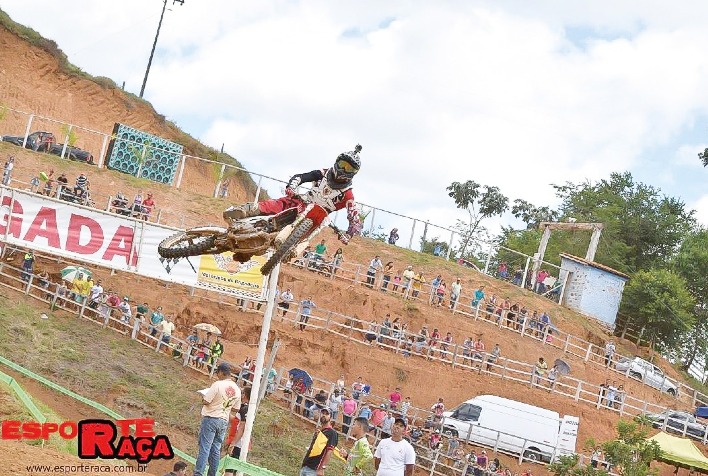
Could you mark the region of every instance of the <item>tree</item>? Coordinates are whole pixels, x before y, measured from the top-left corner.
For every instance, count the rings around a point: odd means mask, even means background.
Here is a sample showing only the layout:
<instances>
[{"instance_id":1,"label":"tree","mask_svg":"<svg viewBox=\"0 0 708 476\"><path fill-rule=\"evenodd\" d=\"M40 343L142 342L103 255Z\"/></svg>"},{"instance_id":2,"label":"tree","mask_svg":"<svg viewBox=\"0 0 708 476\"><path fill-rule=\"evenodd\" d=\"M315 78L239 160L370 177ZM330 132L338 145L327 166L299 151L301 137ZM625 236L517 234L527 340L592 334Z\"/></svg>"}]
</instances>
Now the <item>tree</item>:
<instances>
[{"instance_id":1,"label":"tree","mask_svg":"<svg viewBox=\"0 0 708 476\"><path fill-rule=\"evenodd\" d=\"M703 164L704 167L708 166L708 148L707 148L702 152L701 152L698 154L699 158Z\"/></svg>"},{"instance_id":2,"label":"tree","mask_svg":"<svg viewBox=\"0 0 708 476\"><path fill-rule=\"evenodd\" d=\"M650 467L651 462L661 457L661 449L655 441L647 441L649 425L644 425L640 422L633 422L620 420L617 424L618 439L605 442L600 445L604 453L604 459L613 466L613 473L625 476L645 476L658 474L657 470ZM589 465L583 466L578 465L579 459L577 455L559 456L557 461L548 466L548 470L556 476L603 476L609 473L603 469L596 469ZM588 440L585 447L592 450L597 447L594 440Z\"/></svg>"},{"instance_id":3,"label":"tree","mask_svg":"<svg viewBox=\"0 0 708 476\"><path fill-rule=\"evenodd\" d=\"M514 217L521 219L527 226L528 230L537 229L541 222L553 222L558 220L559 212L551 209L548 206L538 207L522 199L515 199L512 206L511 211Z\"/></svg>"},{"instance_id":4,"label":"tree","mask_svg":"<svg viewBox=\"0 0 708 476\"><path fill-rule=\"evenodd\" d=\"M629 274L638 271L668 265L682 240L696 225L693 211L687 210L685 205L680 199L662 194L659 189L635 181L630 173L611 173L610 178L596 183L586 182L575 184L553 185L562 204L555 210L558 221L573 219L579 222L598 222L604 225L602 236L595 260ZM554 232L547 249L546 260L559 265L558 251L584 256L591 234L584 232ZM506 230L500 244L530 255L536 252L541 235L537 230L515 231ZM530 223L534 220L532 215L533 209L520 201L516 210L522 219L527 212Z\"/></svg>"},{"instance_id":5,"label":"tree","mask_svg":"<svg viewBox=\"0 0 708 476\"><path fill-rule=\"evenodd\" d=\"M447 257L448 244L437 237L434 237L429 240L425 239L422 236L420 239L420 249L421 253L434 254L435 248L439 246L440 252L439 256ZM451 257L455 258L454 257L451 253Z\"/></svg>"},{"instance_id":6,"label":"tree","mask_svg":"<svg viewBox=\"0 0 708 476\"><path fill-rule=\"evenodd\" d=\"M646 426L637 422L621 420L617 423L618 439L602 444L606 460L616 468L614 472L626 476L642 476L659 474L657 470L650 468L650 463L661 456L661 449L656 442L647 440L651 426Z\"/></svg>"},{"instance_id":7,"label":"tree","mask_svg":"<svg viewBox=\"0 0 708 476\"><path fill-rule=\"evenodd\" d=\"M446 189L458 208L468 211L469 221L458 220L455 228L461 236L461 240L458 251L459 256L463 258L468 256L468 248L479 236L480 232L486 231L479 224L486 218L503 214L508 208L508 198L501 193L497 186L481 185L471 180L464 182L452 182Z\"/></svg>"},{"instance_id":8,"label":"tree","mask_svg":"<svg viewBox=\"0 0 708 476\"><path fill-rule=\"evenodd\" d=\"M678 274L686 281L687 288L696 301L693 311L695 322L692 328L686 336L685 343L680 353L686 371L693 364L697 356L708 354L708 282L705 275L708 268L708 230L702 229L694 232L684 239L674 260L673 267Z\"/></svg>"},{"instance_id":9,"label":"tree","mask_svg":"<svg viewBox=\"0 0 708 476\"><path fill-rule=\"evenodd\" d=\"M670 350L679 344L682 340L682 336L691 329L694 323L692 312L695 300L686 287L684 279L672 271L665 269L654 269L635 273L625 287L620 309L622 313L630 316L631 322L644 330L643 336L651 342L652 348L656 346L661 350Z\"/></svg>"}]
</instances>

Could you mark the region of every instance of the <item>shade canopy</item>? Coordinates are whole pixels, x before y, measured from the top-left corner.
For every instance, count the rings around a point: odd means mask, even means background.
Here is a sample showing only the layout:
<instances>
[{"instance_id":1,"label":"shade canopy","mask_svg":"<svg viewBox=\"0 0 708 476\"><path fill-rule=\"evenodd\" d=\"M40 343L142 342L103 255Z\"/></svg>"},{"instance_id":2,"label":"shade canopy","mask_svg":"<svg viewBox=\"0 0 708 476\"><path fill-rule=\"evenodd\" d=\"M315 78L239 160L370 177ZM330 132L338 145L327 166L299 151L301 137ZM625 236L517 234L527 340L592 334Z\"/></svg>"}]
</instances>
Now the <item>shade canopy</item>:
<instances>
[{"instance_id":1,"label":"shade canopy","mask_svg":"<svg viewBox=\"0 0 708 476\"><path fill-rule=\"evenodd\" d=\"M647 440L657 442L662 451L661 461L671 464L689 468L694 468L699 472L704 473L708 473L708 460L696 446L689 439L676 437L663 432L660 432Z\"/></svg>"}]
</instances>

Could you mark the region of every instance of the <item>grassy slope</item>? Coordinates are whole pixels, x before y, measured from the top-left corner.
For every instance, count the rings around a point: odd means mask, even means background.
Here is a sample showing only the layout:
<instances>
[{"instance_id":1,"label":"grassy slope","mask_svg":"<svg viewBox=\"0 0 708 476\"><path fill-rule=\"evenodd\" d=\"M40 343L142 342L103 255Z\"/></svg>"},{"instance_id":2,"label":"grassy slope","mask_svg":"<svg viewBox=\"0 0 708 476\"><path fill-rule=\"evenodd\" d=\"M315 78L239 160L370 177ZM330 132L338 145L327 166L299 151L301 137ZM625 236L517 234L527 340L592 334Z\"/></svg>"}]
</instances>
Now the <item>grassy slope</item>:
<instances>
[{"instance_id":1,"label":"grassy slope","mask_svg":"<svg viewBox=\"0 0 708 476\"><path fill-rule=\"evenodd\" d=\"M169 436L171 428L178 431L192 444L179 448L196 455L196 436L198 432L200 407L194 391L209 384L205 377L187 370L164 355L158 354L109 330L104 330L94 324L58 313L52 313L47 321L39 319L39 314L47 311L34 308L13 294L12 298L0 297L0 333L7 338L0 340L0 354L80 394L105 404L125 416L152 416ZM296 419L275 403L264 401L259 411L254 432L251 461L288 475L299 466L312 434L312 427ZM3 385L0 389L0 417L27 420L32 418L7 387ZM52 421L61 421L61 407L49 408L40 402L36 402L43 413ZM75 445L52 440L49 445L61 451L76 454ZM271 427L275 422L283 431L277 438L271 435Z\"/></svg>"}]
</instances>

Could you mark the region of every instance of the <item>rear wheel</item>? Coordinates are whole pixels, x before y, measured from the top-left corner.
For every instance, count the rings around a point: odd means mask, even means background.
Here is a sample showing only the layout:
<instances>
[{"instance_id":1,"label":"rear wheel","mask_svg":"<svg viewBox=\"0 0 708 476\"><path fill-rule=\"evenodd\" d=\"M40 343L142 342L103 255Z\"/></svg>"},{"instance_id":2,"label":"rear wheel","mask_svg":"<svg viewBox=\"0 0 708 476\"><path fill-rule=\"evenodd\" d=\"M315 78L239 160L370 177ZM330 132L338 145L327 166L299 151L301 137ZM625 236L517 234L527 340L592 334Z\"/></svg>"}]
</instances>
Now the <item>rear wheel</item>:
<instances>
[{"instance_id":1,"label":"rear wheel","mask_svg":"<svg viewBox=\"0 0 708 476\"><path fill-rule=\"evenodd\" d=\"M216 240L220 234L218 229L195 229L176 234L165 239L158 245L158 252L161 257L166 258L180 258L205 254L213 254L222 252L227 250L225 246L216 246Z\"/></svg>"},{"instance_id":2,"label":"rear wheel","mask_svg":"<svg viewBox=\"0 0 708 476\"><path fill-rule=\"evenodd\" d=\"M631 371L629 373L630 378L631 377L640 380L642 380L642 376L639 372Z\"/></svg>"},{"instance_id":3,"label":"rear wheel","mask_svg":"<svg viewBox=\"0 0 708 476\"><path fill-rule=\"evenodd\" d=\"M540 462L541 460L541 455L538 451L530 449L524 452L523 457L526 461L535 462Z\"/></svg>"},{"instance_id":4,"label":"rear wheel","mask_svg":"<svg viewBox=\"0 0 708 476\"><path fill-rule=\"evenodd\" d=\"M285 240L281 246L277 249L271 257L261 268L261 272L264 276L269 274L275 266L278 263L291 252L291 251L307 234L311 229L313 225L313 220L306 218L298 224L292 232Z\"/></svg>"}]
</instances>

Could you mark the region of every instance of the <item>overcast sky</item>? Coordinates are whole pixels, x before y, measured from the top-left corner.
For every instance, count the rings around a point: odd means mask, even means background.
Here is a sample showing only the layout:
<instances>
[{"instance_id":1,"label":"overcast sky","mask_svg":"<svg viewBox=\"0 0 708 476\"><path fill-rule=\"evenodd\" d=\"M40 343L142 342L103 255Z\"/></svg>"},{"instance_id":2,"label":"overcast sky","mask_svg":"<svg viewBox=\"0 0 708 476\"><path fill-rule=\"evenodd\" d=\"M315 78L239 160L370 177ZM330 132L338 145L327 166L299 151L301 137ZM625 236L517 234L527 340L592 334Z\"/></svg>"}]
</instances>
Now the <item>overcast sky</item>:
<instances>
[{"instance_id":1,"label":"overcast sky","mask_svg":"<svg viewBox=\"0 0 708 476\"><path fill-rule=\"evenodd\" d=\"M631 170L635 177L683 199L708 225L708 170L701 166L696 154L708 146L708 28L708 1L608 1L408 1L186 0L182 6L169 1L145 96L162 113L196 137L237 157L247 168L287 179L294 172L329 166L339 152L359 142L364 146L362 170L356 181L356 195L361 201L444 225L451 224L458 215L444 189L450 182L470 179L499 187L511 199L522 198L538 205L556 205L551 183L601 179L613 171ZM107 76L138 94L162 6L162 0L93 1L89 0L3 0L2 7L12 18L57 41L72 62L93 75ZM500 222L520 226L511 216ZM405 223L388 218L387 227Z\"/></svg>"}]
</instances>

